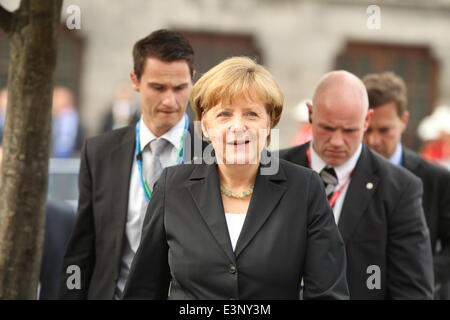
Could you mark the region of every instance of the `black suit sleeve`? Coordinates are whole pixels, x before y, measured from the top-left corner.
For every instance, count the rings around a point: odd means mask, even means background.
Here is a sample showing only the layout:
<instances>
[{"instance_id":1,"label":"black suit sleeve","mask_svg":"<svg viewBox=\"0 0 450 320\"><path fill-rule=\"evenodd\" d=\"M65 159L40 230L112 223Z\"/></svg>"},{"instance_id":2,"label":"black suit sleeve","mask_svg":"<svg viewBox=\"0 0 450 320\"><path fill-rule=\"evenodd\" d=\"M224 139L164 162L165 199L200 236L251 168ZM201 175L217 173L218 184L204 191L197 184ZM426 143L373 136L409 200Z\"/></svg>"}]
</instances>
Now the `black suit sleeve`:
<instances>
[{"instance_id":1,"label":"black suit sleeve","mask_svg":"<svg viewBox=\"0 0 450 320\"><path fill-rule=\"evenodd\" d=\"M441 195L439 206L439 214L438 237L441 243L442 250L435 254L435 259L434 263L436 282L442 285L450 281L450 174L446 173L442 176L441 183L438 189Z\"/></svg>"},{"instance_id":2,"label":"black suit sleeve","mask_svg":"<svg viewBox=\"0 0 450 320\"><path fill-rule=\"evenodd\" d=\"M388 218L389 228L389 242L387 246L387 265L389 276L387 280L387 284L389 295L388 299L433 299L433 264L429 232L426 224L422 206L422 184L419 179L412 177L410 182L404 190L400 197L395 210Z\"/></svg>"},{"instance_id":3,"label":"black suit sleeve","mask_svg":"<svg viewBox=\"0 0 450 320\"><path fill-rule=\"evenodd\" d=\"M334 219L333 213L328 204L321 180L316 173L312 173L310 181L308 213L307 248L303 278L304 284L304 291L303 295L304 299L349 299L349 294L346 277L346 255L344 243Z\"/></svg>"},{"instance_id":4,"label":"black suit sleeve","mask_svg":"<svg viewBox=\"0 0 450 320\"><path fill-rule=\"evenodd\" d=\"M95 230L92 199L92 177L88 157L88 142L83 148L81 156L79 183L79 188L80 192L77 215L75 226L66 249L61 277L60 290L60 299L87 299L90 280L92 275L95 263ZM67 273L68 266L78 266L81 274L81 288L69 289L67 285L67 279L75 273Z\"/></svg>"},{"instance_id":5,"label":"black suit sleeve","mask_svg":"<svg viewBox=\"0 0 450 320\"><path fill-rule=\"evenodd\" d=\"M164 225L164 217L165 185L167 170L166 168L162 173L155 187L152 199L147 209L143 227L141 242L133 261L124 292L123 299L140 299L163 300L167 299L168 295L170 280L170 271L168 263L168 247Z\"/></svg>"}]
</instances>

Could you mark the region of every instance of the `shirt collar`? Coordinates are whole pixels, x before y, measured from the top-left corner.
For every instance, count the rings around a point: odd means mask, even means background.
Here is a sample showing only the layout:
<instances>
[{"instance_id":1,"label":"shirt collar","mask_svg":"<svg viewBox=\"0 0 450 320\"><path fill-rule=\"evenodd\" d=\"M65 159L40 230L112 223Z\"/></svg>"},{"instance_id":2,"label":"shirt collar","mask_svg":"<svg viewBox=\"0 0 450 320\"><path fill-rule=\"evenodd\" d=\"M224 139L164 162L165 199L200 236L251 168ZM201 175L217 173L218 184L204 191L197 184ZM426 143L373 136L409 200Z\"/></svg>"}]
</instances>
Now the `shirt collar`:
<instances>
[{"instance_id":1,"label":"shirt collar","mask_svg":"<svg viewBox=\"0 0 450 320\"><path fill-rule=\"evenodd\" d=\"M337 167L334 167L339 183L343 182L348 175L352 172L361 154L362 150L362 145L361 143L356 151L347 162ZM313 143L312 140L310 144L311 160L311 168L319 174L327 165L320 157L315 151L313 147Z\"/></svg>"},{"instance_id":2,"label":"shirt collar","mask_svg":"<svg viewBox=\"0 0 450 320\"><path fill-rule=\"evenodd\" d=\"M396 148L395 152L393 154L389 159L390 162L396 165L401 165L402 159L402 154L403 152L401 143L399 143Z\"/></svg>"},{"instance_id":3,"label":"shirt collar","mask_svg":"<svg viewBox=\"0 0 450 320\"><path fill-rule=\"evenodd\" d=\"M179 150L180 147L181 137L184 133L185 121L184 115L181 120L167 132L159 138L163 138L170 142L172 146ZM143 120L143 116L141 116L140 123L140 136L141 146L140 144L141 150L139 151L143 152L144 148L152 141L158 138L153 133L145 124Z\"/></svg>"}]
</instances>

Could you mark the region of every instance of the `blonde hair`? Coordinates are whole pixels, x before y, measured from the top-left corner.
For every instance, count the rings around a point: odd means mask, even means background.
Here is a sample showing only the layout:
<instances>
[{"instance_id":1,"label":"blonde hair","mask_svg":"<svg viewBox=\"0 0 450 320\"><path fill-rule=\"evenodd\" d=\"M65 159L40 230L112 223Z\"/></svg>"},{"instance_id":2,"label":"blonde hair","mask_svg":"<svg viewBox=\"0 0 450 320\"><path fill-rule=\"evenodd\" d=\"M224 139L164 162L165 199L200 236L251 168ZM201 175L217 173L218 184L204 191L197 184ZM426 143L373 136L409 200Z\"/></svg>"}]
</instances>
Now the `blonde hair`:
<instances>
[{"instance_id":1,"label":"blonde hair","mask_svg":"<svg viewBox=\"0 0 450 320\"><path fill-rule=\"evenodd\" d=\"M191 104L197 115L197 120L201 120L205 112L220 103L230 104L234 101L240 98L245 98L252 101L258 101L264 104L271 121L271 128L275 127L279 122L283 108L284 96L279 86L276 82L273 77L264 67L247 57L233 57L225 60L205 73L196 83L193 88L191 95Z\"/></svg>"}]
</instances>

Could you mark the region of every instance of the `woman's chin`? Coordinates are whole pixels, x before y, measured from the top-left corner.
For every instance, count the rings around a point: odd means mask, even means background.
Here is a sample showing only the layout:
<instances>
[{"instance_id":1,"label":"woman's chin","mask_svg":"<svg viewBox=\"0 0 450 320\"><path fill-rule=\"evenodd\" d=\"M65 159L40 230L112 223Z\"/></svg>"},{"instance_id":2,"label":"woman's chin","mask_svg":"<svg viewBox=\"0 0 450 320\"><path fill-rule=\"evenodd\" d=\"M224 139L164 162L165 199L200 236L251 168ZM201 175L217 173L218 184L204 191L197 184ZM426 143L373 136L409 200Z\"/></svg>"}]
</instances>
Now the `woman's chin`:
<instances>
[{"instance_id":1,"label":"woman's chin","mask_svg":"<svg viewBox=\"0 0 450 320\"><path fill-rule=\"evenodd\" d=\"M224 164L255 164L259 163L258 156L257 158L255 154L252 155L248 153L235 153L231 154L227 154L223 159L224 159Z\"/></svg>"}]
</instances>

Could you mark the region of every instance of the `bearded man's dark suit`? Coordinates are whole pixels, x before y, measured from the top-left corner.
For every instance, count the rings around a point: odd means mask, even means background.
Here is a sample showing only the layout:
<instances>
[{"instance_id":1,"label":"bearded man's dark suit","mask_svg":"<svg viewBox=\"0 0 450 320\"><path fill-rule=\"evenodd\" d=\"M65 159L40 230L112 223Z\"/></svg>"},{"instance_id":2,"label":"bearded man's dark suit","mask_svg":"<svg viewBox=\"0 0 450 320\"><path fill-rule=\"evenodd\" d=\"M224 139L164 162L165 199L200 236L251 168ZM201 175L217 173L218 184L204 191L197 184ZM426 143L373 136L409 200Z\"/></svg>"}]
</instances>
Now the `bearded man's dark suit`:
<instances>
[{"instance_id":1,"label":"bearded man's dark suit","mask_svg":"<svg viewBox=\"0 0 450 320\"><path fill-rule=\"evenodd\" d=\"M422 207L422 182L406 169L394 165L364 146L354 170L344 201L338 225L346 246L347 258L347 278L351 299L433 299L433 268L430 238ZM303 166L309 166L306 153L310 143L280 151L280 158L284 159ZM376 282L372 276L376 274L369 267L374 265L380 268L380 288L372 288Z\"/></svg>"},{"instance_id":2,"label":"bearded man's dark suit","mask_svg":"<svg viewBox=\"0 0 450 320\"><path fill-rule=\"evenodd\" d=\"M446 169L426 161L413 151L403 147L402 165L411 172L421 179L424 188L423 201L423 207L430 234L432 248L434 255L434 263L435 281L439 286L444 285L450 281L450 172ZM437 243L438 239L440 241L442 249L436 253Z\"/></svg>"},{"instance_id":3,"label":"bearded man's dark suit","mask_svg":"<svg viewBox=\"0 0 450 320\"><path fill-rule=\"evenodd\" d=\"M120 267L128 213L128 207L130 180L135 152L135 126L124 127L87 140L81 154L79 185L80 192L77 216L75 227L67 247L64 260L60 288L60 299L114 299L116 284L120 274ZM192 122L189 127L190 139L185 139L185 161L190 161L196 156L201 157L202 149L206 146L194 132L194 126ZM81 271L81 289L68 289L66 281L73 274L65 272L70 265L77 265Z\"/></svg>"}]
</instances>

